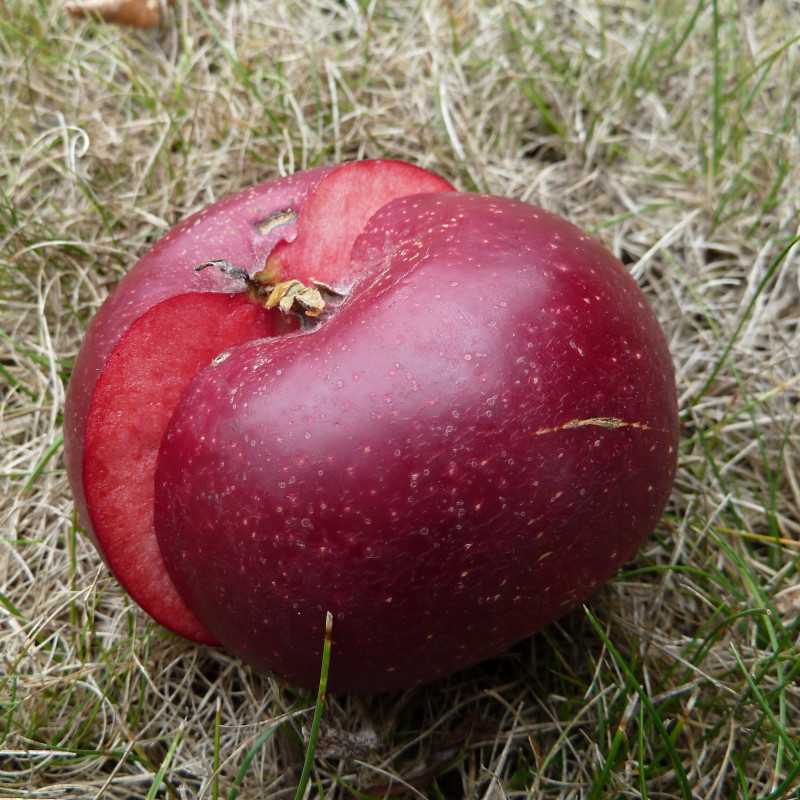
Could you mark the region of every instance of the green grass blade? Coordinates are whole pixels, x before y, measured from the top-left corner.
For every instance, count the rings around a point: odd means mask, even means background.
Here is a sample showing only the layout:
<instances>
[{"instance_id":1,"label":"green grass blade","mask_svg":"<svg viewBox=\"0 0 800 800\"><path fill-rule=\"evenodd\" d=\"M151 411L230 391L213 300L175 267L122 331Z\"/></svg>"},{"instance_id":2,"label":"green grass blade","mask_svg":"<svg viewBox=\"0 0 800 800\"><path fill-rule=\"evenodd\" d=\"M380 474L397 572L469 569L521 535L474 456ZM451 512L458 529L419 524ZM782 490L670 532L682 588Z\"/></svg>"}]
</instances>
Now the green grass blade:
<instances>
[{"instance_id":1,"label":"green grass blade","mask_svg":"<svg viewBox=\"0 0 800 800\"><path fill-rule=\"evenodd\" d=\"M710 162L712 176L716 177L718 173L722 154L722 137L723 117L722 106L723 102L722 95L722 72L719 37L720 33L720 20L717 0L712 0L712 46L713 68L712 95L712 155Z\"/></svg>"},{"instance_id":2,"label":"green grass blade","mask_svg":"<svg viewBox=\"0 0 800 800\"><path fill-rule=\"evenodd\" d=\"M776 717L769 704L744 663L736 646L732 644L731 646L738 665L754 697L786 748L792 756L795 763L800 763L800 750L786 730L785 724Z\"/></svg>"},{"instance_id":3,"label":"green grass blade","mask_svg":"<svg viewBox=\"0 0 800 800\"><path fill-rule=\"evenodd\" d=\"M649 793L647 787L647 779L646 772L647 768L646 759L646 750L644 716L644 705L639 703L638 724L637 746L638 754L638 768L639 788L641 800L649 800Z\"/></svg>"},{"instance_id":4,"label":"green grass blade","mask_svg":"<svg viewBox=\"0 0 800 800\"><path fill-rule=\"evenodd\" d=\"M213 755L213 773L211 789L212 800L219 800L219 786L220 756L221 724L221 703L218 697L215 711L213 744L214 748Z\"/></svg>"},{"instance_id":5,"label":"green grass blade","mask_svg":"<svg viewBox=\"0 0 800 800\"><path fill-rule=\"evenodd\" d=\"M228 795L228 800L236 800L244 780L254 759L258 753L269 740L285 722L287 720L283 720L266 728L255 740L243 759Z\"/></svg>"},{"instance_id":6,"label":"green grass blade","mask_svg":"<svg viewBox=\"0 0 800 800\"><path fill-rule=\"evenodd\" d=\"M60 449L63 444L64 439L63 434L57 437L48 447L34 467L28 479L23 487L23 493L30 490L49 462Z\"/></svg>"},{"instance_id":7,"label":"green grass blade","mask_svg":"<svg viewBox=\"0 0 800 800\"><path fill-rule=\"evenodd\" d=\"M316 703L303 766L297 789L294 796L294 800L302 800L309 782L315 754L320 724L326 697L331 656L332 642L333 615L327 611L325 621L324 638L321 669Z\"/></svg>"},{"instance_id":8,"label":"green grass blade","mask_svg":"<svg viewBox=\"0 0 800 800\"><path fill-rule=\"evenodd\" d=\"M16 379L12 374L4 365L0 363L0 374L6 381L10 385L23 393L33 400L37 400L37 395L27 386Z\"/></svg>"},{"instance_id":9,"label":"green grass blade","mask_svg":"<svg viewBox=\"0 0 800 800\"><path fill-rule=\"evenodd\" d=\"M299 782L295 794L296 799L304 796L310 778L318 737L320 724L326 698L331 656L333 617L329 611L326 615L320 676L316 701L304 762ZM228 800L236 800L246 775L254 758L264 745L278 730L284 724L285 720L268 728L259 735L247 752L241 764L228 795ZM215 760L215 770L219 769Z\"/></svg>"},{"instance_id":10,"label":"green grass blade","mask_svg":"<svg viewBox=\"0 0 800 800\"><path fill-rule=\"evenodd\" d=\"M4 607L10 614L19 619L24 621L24 617L22 613L10 599L0 591L0 605Z\"/></svg>"},{"instance_id":11,"label":"green grass blade","mask_svg":"<svg viewBox=\"0 0 800 800\"><path fill-rule=\"evenodd\" d=\"M623 673L628 687L639 695L640 700L647 711L660 737L675 772L675 777L679 785L681 796L687 800L693 800L693 796L683 764L675 748L673 741L650 698L619 651L610 640L591 611L586 606L585 611L594 630L604 643L616 664Z\"/></svg>"},{"instance_id":12,"label":"green grass blade","mask_svg":"<svg viewBox=\"0 0 800 800\"><path fill-rule=\"evenodd\" d=\"M162 762L146 795L145 800L155 800L157 794L172 760L183 735L183 726L178 731L169 748Z\"/></svg>"},{"instance_id":13,"label":"green grass blade","mask_svg":"<svg viewBox=\"0 0 800 800\"><path fill-rule=\"evenodd\" d=\"M800 241L800 236L794 236L770 265L755 291L723 351L697 395L690 401L689 405L694 405L702 399L709 390L725 365L734 346L745 325L752 314L758 300L768 284L777 272L781 264L792 250Z\"/></svg>"},{"instance_id":14,"label":"green grass blade","mask_svg":"<svg viewBox=\"0 0 800 800\"><path fill-rule=\"evenodd\" d=\"M601 800L605 795L605 791L613 770L617 764L624 750L623 746L626 739L625 733L622 727L618 726L614 734L613 740L601 772L593 782L589 796L589 800Z\"/></svg>"}]
</instances>

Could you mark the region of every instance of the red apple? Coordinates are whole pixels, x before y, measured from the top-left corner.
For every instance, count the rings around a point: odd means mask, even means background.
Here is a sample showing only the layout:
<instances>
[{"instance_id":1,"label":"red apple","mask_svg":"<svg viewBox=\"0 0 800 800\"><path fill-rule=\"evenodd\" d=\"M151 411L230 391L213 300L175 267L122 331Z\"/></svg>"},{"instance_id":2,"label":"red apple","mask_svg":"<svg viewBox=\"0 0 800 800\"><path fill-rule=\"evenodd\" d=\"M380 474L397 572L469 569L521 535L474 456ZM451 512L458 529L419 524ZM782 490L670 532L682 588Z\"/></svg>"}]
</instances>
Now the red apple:
<instances>
[{"instance_id":1,"label":"red apple","mask_svg":"<svg viewBox=\"0 0 800 800\"><path fill-rule=\"evenodd\" d=\"M247 661L309 688L317 683L325 611L334 613L333 688L364 692L414 686L495 654L573 608L632 556L660 517L672 483L676 461L677 413L673 370L664 337L640 290L616 259L568 222L529 205L493 197L451 193L449 183L399 162L358 162L258 187L207 209L172 232L137 265L93 323L77 365L67 411L69 468L79 507L106 559L135 600L164 625L201 641L216 641ZM290 278L337 293L339 299L313 321L287 294ZM270 306L282 297L306 320L300 329L276 309L264 310L263 282L271 284ZM193 267L212 260L227 262L198 273ZM232 265L249 273L246 289Z\"/></svg>"},{"instance_id":2,"label":"red apple","mask_svg":"<svg viewBox=\"0 0 800 800\"><path fill-rule=\"evenodd\" d=\"M294 241L309 252L320 243L326 256L336 255L346 262L352 240L369 217L390 199L406 194L453 189L448 182L423 170L397 161L369 161L316 169L281 180L265 183L224 199L184 221L165 236L131 270L91 322L69 385L65 413L65 442L68 471L80 518L116 577L136 602L162 624L189 638L210 643L216 641L176 591L166 571L153 528L153 477L160 440L176 403L194 374L229 346L292 329L276 310L266 311L242 293L243 281L217 269L195 270L197 266L212 259L228 259L251 273L261 269L275 250L271 271L278 276L282 266L277 256L282 242ZM318 220L309 232L305 216L313 217L318 197L334 190L340 204L339 216Z\"/></svg>"},{"instance_id":3,"label":"red apple","mask_svg":"<svg viewBox=\"0 0 800 800\"><path fill-rule=\"evenodd\" d=\"M181 596L224 647L259 668L278 672L297 685L312 686L317 681L325 611L335 615L331 686L361 692L401 688L425 682L495 654L576 606L632 556L664 510L676 467L677 419L673 370L664 337L643 296L622 265L597 243L560 218L520 202L476 195L445 193L395 199L373 215L356 241L347 263L318 251L313 265L327 263L326 281L349 291L346 302L312 331L239 345L197 373L179 402L161 442L155 481L155 525L164 559ZM308 250L301 237L277 250L288 274L310 274ZM324 207L314 223L324 225Z\"/></svg>"}]
</instances>

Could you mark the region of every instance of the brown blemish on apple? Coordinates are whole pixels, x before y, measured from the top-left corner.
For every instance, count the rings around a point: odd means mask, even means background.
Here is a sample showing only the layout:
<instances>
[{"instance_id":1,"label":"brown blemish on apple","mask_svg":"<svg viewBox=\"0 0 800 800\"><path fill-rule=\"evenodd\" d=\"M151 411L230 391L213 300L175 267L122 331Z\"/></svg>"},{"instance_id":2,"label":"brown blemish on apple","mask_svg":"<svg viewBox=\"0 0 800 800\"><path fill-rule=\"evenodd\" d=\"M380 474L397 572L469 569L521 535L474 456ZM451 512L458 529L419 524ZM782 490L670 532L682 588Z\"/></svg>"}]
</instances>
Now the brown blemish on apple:
<instances>
[{"instance_id":1,"label":"brown blemish on apple","mask_svg":"<svg viewBox=\"0 0 800 800\"><path fill-rule=\"evenodd\" d=\"M261 235L266 236L276 228L295 221L299 216L291 207L274 213L265 218L255 222L254 226Z\"/></svg>"},{"instance_id":2,"label":"brown blemish on apple","mask_svg":"<svg viewBox=\"0 0 800 800\"><path fill-rule=\"evenodd\" d=\"M534 431L532 435L537 436L557 432L587 427L598 427L608 429L613 429L630 428L642 430L653 430L652 427L640 422L630 422L618 418L608 417L593 417L591 418L570 420L570 421L559 426L543 428Z\"/></svg>"}]
</instances>

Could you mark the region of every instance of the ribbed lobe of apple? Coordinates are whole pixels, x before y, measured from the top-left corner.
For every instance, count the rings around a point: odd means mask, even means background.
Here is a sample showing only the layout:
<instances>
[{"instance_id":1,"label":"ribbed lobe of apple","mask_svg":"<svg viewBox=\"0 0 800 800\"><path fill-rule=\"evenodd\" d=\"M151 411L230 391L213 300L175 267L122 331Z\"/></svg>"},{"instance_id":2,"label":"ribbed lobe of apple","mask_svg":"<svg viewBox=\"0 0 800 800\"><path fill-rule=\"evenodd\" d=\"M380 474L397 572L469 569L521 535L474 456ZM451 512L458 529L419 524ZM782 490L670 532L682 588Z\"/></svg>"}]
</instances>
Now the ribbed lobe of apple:
<instances>
[{"instance_id":1,"label":"ribbed lobe of apple","mask_svg":"<svg viewBox=\"0 0 800 800\"><path fill-rule=\"evenodd\" d=\"M156 477L155 526L168 570L188 605L227 649L260 668L277 671L299 685L316 685L325 610L335 614L332 687L364 692L418 685L497 653L580 603L634 554L662 513L674 477L678 417L673 369L663 334L636 284L608 252L567 222L523 203L475 195L441 194L398 199L377 212L353 249L357 271L381 276L363 283L336 316L313 333L240 346L226 361L199 372L176 410L160 449Z\"/></svg>"}]
</instances>

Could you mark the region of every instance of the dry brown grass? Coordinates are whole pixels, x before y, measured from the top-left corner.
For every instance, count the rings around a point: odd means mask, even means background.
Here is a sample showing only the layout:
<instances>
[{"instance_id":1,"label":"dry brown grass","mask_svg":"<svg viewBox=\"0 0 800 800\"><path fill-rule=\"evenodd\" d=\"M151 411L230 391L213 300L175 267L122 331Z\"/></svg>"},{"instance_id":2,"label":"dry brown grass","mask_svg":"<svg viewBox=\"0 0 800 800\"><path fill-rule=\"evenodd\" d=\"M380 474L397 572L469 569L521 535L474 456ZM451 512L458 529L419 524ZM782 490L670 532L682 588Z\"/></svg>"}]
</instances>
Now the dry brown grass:
<instances>
[{"instance_id":1,"label":"dry brown grass","mask_svg":"<svg viewBox=\"0 0 800 800\"><path fill-rule=\"evenodd\" d=\"M679 477L667 515L639 557L591 606L602 636L581 611L498 659L425 689L364 701L334 696L326 712L311 797L796 798L800 795L800 662L797 656L800 603L800 322L799 247L785 251L798 232L800 167L798 2L534 2L530 0L236 2L179 0L166 28L148 34L68 21L56 1L6 0L0 24L0 321L0 797L59 798L216 797L213 754L220 753L219 796L228 796L247 751L273 720L290 720L255 755L238 797L291 797L302 758L301 737L310 720L310 700L220 653L196 648L161 631L126 600L75 523L60 448L61 412L68 373L87 321L120 276L157 237L188 213L245 184L322 162L369 156L403 157L453 178L461 188L515 196L562 213L607 241L641 282L667 331L677 366L684 431ZM153 777L179 735L162 788Z\"/></svg>"}]
</instances>

